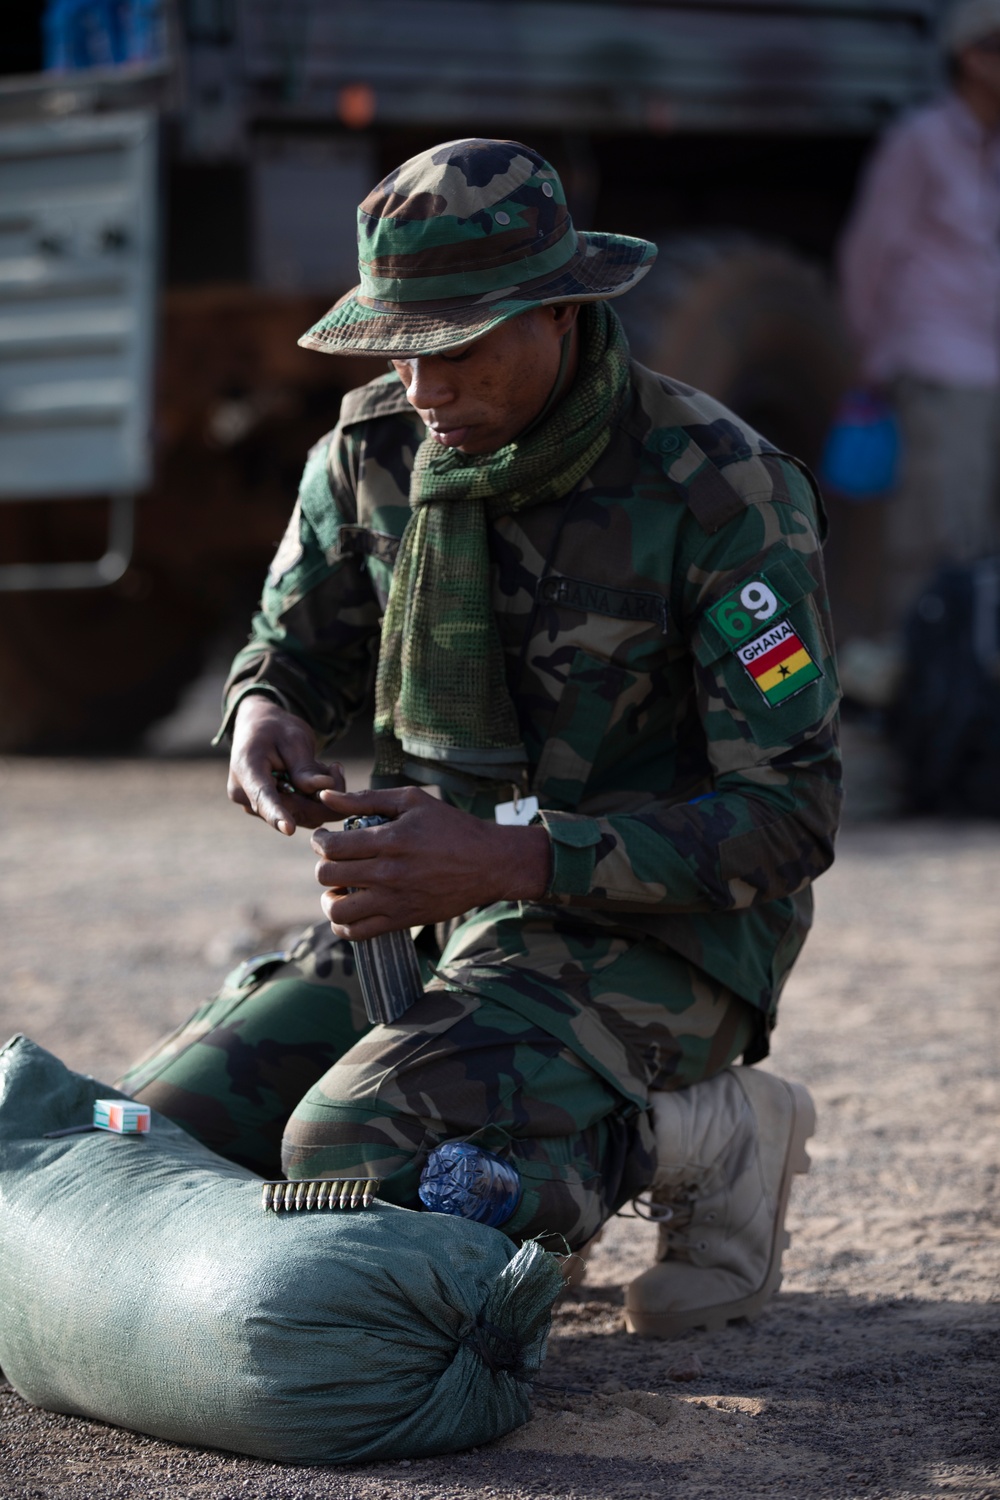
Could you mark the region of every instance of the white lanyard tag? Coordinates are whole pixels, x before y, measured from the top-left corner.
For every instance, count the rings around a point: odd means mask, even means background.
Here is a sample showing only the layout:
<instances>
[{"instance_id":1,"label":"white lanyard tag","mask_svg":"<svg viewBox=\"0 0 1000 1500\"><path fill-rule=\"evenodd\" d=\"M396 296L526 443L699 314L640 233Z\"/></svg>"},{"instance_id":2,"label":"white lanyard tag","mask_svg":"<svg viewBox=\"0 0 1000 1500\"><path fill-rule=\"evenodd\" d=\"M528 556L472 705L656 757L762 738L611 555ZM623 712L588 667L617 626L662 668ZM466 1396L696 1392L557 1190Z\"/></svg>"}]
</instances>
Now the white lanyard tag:
<instances>
[{"instance_id":1,"label":"white lanyard tag","mask_svg":"<svg viewBox=\"0 0 1000 1500\"><path fill-rule=\"evenodd\" d=\"M520 826L528 826L539 810L538 798L534 795L495 805L495 820L497 824Z\"/></svg>"}]
</instances>

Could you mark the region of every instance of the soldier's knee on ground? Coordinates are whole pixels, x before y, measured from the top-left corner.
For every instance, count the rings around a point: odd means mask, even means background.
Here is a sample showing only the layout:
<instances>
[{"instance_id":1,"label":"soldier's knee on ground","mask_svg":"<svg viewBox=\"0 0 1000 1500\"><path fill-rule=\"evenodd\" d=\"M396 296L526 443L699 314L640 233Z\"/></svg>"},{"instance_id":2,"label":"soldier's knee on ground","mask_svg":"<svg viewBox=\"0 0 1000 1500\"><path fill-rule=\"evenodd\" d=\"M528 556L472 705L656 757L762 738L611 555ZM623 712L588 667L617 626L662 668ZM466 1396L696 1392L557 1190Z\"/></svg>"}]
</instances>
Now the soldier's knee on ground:
<instances>
[{"instance_id":1,"label":"soldier's knee on ground","mask_svg":"<svg viewBox=\"0 0 1000 1500\"><path fill-rule=\"evenodd\" d=\"M559 1040L492 998L432 987L399 1024L374 1027L295 1103L288 1118L282 1146L282 1167L290 1178L359 1177L380 1179L380 1196L407 1207L419 1208L420 1175L433 1149L446 1141L468 1141L500 1156L516 1168L523 1192L513 1214L499 1226L515 1240L552 1234L555 1248L577 1248L589 1240L607 1217L651 1180L654 1168L651 1143L642 1139L642 1114Z\"/></svg>"},{"instance_id":2,"label":"soldier's knee on ground","mask_svg":"<svg viewBox=\"0 0 1000 1500\"><path fill-rule=\"evenodd\" d=\"M287 1124L282 1145L282 1164L286 1177L296 1180L327 1177L373 1178L379 1181L378 1196L401 1206L420 1209L419 1188L421 1173L434 1147L453 1135L447 1131L436 1136L425 1121L352 1104L339 1106L328 1100L320 1118L306 1099ZM516 1141L503 1154L519 1175L522 1195L511 1217L498 1227L517 1241L550 1235L553 1249L578 1249L592 1238L610 1213L604 1182L589 1164L566 1160L566 1141Z\"/></svg>"},{"instance_id":3,"label":"soldier's knee on ground","mask_svg":"<svg viewBox=\"0 0 1000 1500\"><path fill-rule=\"evenodd\" d=\"M383 1100L338 1100L333 1096L335 1081L329 1074L300 1101L286 1125L282 1145L282 1167L287 1178L373 1178L379 1181L378 1196L401 1206L420 1209L419 1188L421 1174L433 1149L446 1140L457 1139L457 1132L439 1119L429 1120L394 1109ZM592 1142L584 1138L514 1139L498 1128L487 1126L472 1139L501 1155L515 1168L521 1183L521 1197L511 1217L498 1226L518 1243L534 1237L551 1238L550 1248L576 1250L588 1242L619 1204L609 1198L613 1187L595 1163L608 1153L606 1141Z\"/></svg>"}]
</instances>

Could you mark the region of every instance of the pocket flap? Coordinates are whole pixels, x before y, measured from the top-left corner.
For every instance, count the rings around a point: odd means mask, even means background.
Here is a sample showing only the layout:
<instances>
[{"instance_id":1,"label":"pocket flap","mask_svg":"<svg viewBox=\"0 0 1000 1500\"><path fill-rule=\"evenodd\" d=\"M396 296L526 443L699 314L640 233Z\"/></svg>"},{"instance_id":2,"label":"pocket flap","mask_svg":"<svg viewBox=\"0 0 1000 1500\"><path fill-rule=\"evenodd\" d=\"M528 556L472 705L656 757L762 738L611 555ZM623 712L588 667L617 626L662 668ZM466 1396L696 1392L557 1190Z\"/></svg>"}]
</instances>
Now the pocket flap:
<instances>
[{"instance_id":1,"label":"pocket flap","mask_svg":"<svg viewBox=\"0 0 1000 1500\"><path fill-rule=\"evenodd\" d=\"M784 617L790 608L816 589L817 581L802 558L784 544L770 549L766 563L747 570L722 596L708 605L698 621L692 643L694 654L701 665L706 666L765 631Z\"/></svg>"},{"instance_id":2,"label":"pocket flap","mask_svg":"<svg viewBox=\"0 0 1000 1500\"><path fill-rule=\"evenodd\" d=\"M553 841L572 848L587 848L600 842L602 834L599 824L594 819L573 817L572 820L550 814L546 821L547 829Z\"/></svg>"}]
</instances>

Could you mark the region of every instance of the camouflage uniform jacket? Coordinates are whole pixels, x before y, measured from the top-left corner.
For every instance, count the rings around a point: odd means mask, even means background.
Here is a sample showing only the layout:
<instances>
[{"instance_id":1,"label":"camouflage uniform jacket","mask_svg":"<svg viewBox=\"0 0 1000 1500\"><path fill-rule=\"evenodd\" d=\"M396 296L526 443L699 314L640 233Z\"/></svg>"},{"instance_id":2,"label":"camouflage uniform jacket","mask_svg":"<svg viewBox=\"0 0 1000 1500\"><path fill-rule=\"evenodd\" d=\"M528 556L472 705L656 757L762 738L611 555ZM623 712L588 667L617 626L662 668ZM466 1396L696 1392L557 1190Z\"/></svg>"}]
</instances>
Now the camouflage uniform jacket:
<instances>
[{"instance_id":1,"label":"camouflage uniform jacket","mask_svg":"<svg viewBox=\"0 0 1000 1500\"><path fill-rule=\"evenodd\" d=\"M809 476L710 397L633 364L631 388L604 453L570 498L501 517L491 525L492 598L542 818L553 844L550 902L585 921L652 935L770 1016L811 920L810 882L831 863L841 793L836 721L838 691L820 554L821 506ZM334 740L366 701L396 550L407 520L409 472L425 429L391 374L347 395L337 427L311 451L292 519L271 567L249 643L236 658L227 690L227 722L244 693L265 691ZM490 817L500 788L472 809Z\"/></svg>"}]
</instances>

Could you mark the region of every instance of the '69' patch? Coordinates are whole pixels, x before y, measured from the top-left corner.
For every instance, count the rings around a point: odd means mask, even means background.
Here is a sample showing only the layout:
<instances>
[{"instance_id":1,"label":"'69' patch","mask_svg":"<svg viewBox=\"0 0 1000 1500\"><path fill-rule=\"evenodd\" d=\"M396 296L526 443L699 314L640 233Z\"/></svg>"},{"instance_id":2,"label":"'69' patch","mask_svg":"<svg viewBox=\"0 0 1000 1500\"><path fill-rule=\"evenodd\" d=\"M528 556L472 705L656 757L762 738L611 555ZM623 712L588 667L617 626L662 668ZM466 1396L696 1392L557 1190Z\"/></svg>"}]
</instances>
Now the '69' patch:
<instances>
[{"instance_id":1,"label":"'69' patch","mask_svg":"<svg viewBox=\"0 0 1000 1500\"><path fill-rule=\"evenodd\" d=\"M753 635L764 624L775 619L787 609L787 603L763 578L751 578L707 611L708 616L731 644L738 645Z\"/></svg>"}]
</instances>

